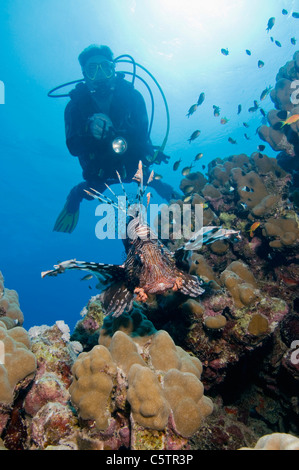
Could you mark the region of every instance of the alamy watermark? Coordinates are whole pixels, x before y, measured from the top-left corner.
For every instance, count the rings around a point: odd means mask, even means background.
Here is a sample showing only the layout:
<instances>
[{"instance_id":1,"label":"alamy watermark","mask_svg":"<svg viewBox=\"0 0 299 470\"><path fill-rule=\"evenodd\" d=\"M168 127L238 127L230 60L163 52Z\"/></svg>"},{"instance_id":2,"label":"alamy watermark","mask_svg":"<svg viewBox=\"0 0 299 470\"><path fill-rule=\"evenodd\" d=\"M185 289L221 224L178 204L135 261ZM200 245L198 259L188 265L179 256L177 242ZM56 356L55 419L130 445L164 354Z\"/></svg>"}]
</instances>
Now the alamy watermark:
<instances>
[{"instance_id":1,"label":"alamy watermark","mask_svg":"<svg viewBox=\"0 0 299 470\"><path fill-rule=\"evenodd\" d=\"M299 103L299 80L294 80L293 82L292 80L291 86L290 84L291 89L295 89L292 93L290 99L293 105L298 105Z\"/></svg>"},{"instance_id":2,"label":"alamy watermark","mask_svg":"<svg viewBox=\"0 0 299 470\"><path fill-rule=\"evenodd\" d=\"M290 360L293 365L298 365L299 363L299 340L294 340L291 345L291 349L295 349L294 350L291 354L291 356Z\"/></svg>"},{"instance_id":3,"label":"alamy watermark","mask_svg":"<svg viewBox=\"0 0 299 470\"><path fill-rule=\"evenodd\" d=\"M5 89L4 82L0 80L0 104L5 104Z\"/></svg>"},{"instance_id":4,"label":"alamy watermark","mask_svg":"<svg viewBox=\"0 0 299 470\"><path fill-rule=\"evenodd\" d=\"M113 206L107 203L99 204L96 208L95 215L102 218L97 222L95 229L96 237L101 240L106 239L124 239L129 238L133 239L136 235L136 231L129 229L131 225L127 225L127 216L130 215L134 218L136 215L143 225L147 224L150 230L146 232L139 231L138 235L141 239L143 235L152 239L175 240L179 240L183 238L188 241L192 239L200 230L203 226L203 204L185 204L181 205L177 203L171 204L149 204L147 208L141 204L132 204L127 211L126 206L126 196L118 196L118 204Z\"/></svg>"},{"instance_id":5,"label":"alamy watermark","mask_svg":"<svg viewBox=\"0 0 299 470\"><path fill-rule=\"evenodd\" d=\"M4 342L0 340L0 365L4 365L5 361L5 349Z\"/></svg>"}]
</instances>

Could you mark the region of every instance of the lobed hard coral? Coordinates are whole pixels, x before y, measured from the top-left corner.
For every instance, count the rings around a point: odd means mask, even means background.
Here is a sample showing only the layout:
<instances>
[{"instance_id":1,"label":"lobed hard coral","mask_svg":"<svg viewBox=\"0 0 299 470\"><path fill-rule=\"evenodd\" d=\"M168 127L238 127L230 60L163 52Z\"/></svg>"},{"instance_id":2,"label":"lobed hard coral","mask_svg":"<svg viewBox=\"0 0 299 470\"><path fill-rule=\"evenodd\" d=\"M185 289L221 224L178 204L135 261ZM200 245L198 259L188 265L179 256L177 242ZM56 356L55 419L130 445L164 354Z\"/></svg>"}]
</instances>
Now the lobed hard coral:
<instances>
[{"instance_id":1,"label":"lobed hard coral","mask_svg":"<svg viewBox=\"0 0 299 470\"><path fill-rule=\"evenodd\" d=\"M8 330L5 324L0 321L0 339L2 354L2 358L0 364L0 373L1 377L0 384L0 404L9 405L13 402L16 391L30 382L34 376L36 368L36 359L34 355L30 350L30 341L27 332L22 327L18 327Z\"/></svg>"},{"instance_id":2,"label":"lobed hard coral","mask_svg":"<svg viewBox=\"0 0 299 470\"><path fill-rule=\"evenodd\" d=\"M17 292L4 287L4 278L0 270L0 320L5 324L8 329L12 328L17 325L22 326L24 319L23 314L20 308L19 300Z\"/></svg>"},{"instance_id":3,"label":"lobed hard coral","mask_svg":"<svg viewBox=\"0 0 299 470\"><path fill-rule=\"evenodd\" d=\"M202 368L199 360L190 356L180 348L176 346L168 334L164 331L160 331L151 336L142 338L129 336L124 331L117 331L113 336L108 348L102 345L96 346L88 353L82 353L78 358L73 367L74 380L70 390L72 401L78 408L81 419L93 419L98 430L106 432L112 424L117 412L125 413L126 403L130 405L131 418L138 427L144 428L144 432L153 431L160 431L162 436L166 436L166 430L173 421L173 432L180 436L187 438L197 431L203 420L212 410L212 404L210 400L203 396L203 388L200 379ZM192 420L190 420L190 413L192 409Z\"/></svg>"},{"instance_id":4,"label":"lobed hard coral","mask_svg":"<svg viewBox=\"0 0 299 470\"><path fill-rule=\"evenodd\" d=\"M269 239L269 246L273 248L295 247L298 246L299 238L299 227L297 219L287 218L269 218L264 225L263 231L263 235Z\"/></svg>"},{"instance_id":5,"label":"lobed hard coral","mask_svg":"<svg viewBox=\"0 0 299 470\"><path fill-rule=\"evenodd\" d=\"M232 296L236 307L242 307L251 305L256 299L259 295L258 286L256 281L253 275L245 264L239 261L234 261L221 273L220 279Z\"/></svg>"}]
</instances>

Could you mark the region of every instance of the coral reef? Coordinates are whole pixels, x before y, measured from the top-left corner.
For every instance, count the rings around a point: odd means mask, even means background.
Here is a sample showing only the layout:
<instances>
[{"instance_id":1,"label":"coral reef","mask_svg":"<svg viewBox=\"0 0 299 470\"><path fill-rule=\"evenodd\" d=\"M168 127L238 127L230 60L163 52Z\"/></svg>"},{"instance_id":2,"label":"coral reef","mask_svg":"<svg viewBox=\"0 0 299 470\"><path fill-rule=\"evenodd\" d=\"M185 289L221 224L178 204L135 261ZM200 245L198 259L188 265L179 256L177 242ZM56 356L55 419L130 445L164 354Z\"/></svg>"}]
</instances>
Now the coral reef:
<instances>
[{"instance_id":1,"label":"coral reef","mask_svg":"<svg viewBox=\"0 0 299 470\"><path fill-rule=\"evenodd\" d=\"M107 306L101 294L90 298L72 334L62 319L51 326L36 326L26 332L17 292L4 287L4 279L0 272L0 449L21 450L183 450L298 449L299 386L299 276L298 257L299 229L296 208L296 173L298 169L298 122L281 128L282 112L294 115L298 110L291 101L292 82L298 80L299 55L297 51L293 60L280 69L271 97L276 109L268 114L269 126L263 126L258 133L280 154L276 160L262 153L232 155L225 159L217 158L209 163L207 174L191 173L182 180L180 188L185 195L176 202L181 208L188 200L193 210L198 203L203 207L203 225L221 226L228 230L239 230L242 236L240 241L221 240L188 254L179 252L178 264L186 273L202 278L204 291L200 297L194 298L175 289L149 293L144 303L138 295L132 302L132 309L118 317L106 316ZM171 238L163 242L173 252L186 241L175 238L175 225L170 227Z\"/></svg>"},{"instance_id":2,"label":"coral reef","mask_svg":"<svg viewBox=\"0 0 299 470\"><path fill-rule=\"evenodd\" d=\"M276 84L270 95L275 108L268 113L267 118L269 125L263 125L258 129L258 133L261 139L268 143L274 151L280 152L277 157L278 164L285 170L293 175L293 190L290 196L298 208L299 204L299 194L298 190L299 186L298 172L299 168L298 158L299 154L299 121L294 118L295 122L285 125L281 124L293 116L295 116L299 113L298 98L299 62L299 51L294 53L293 60L286 63L279 71L276 77Z\"/></svg>"},{"instance_id":3,"label":"coral reef","mask_svg":"<svg viewBox=\"0 0 299 470\"><path fill-rule=\"evenodd\" d=\"M282 151L292 157L299 155L299 126L298 121L292 124L282 127L280 123L289 116L298 115L299 107L295 103L293 97L296 93L296 82L299 78L299 50L294 55L292 60L282 67L277 75L275 88L271 92L270 96L275 106L275 110L271 110L268 114L267 118L270 126L262 126L259 130L259 135L264 141L268 142L275 151Z\"/></svg>"}]
</instances>

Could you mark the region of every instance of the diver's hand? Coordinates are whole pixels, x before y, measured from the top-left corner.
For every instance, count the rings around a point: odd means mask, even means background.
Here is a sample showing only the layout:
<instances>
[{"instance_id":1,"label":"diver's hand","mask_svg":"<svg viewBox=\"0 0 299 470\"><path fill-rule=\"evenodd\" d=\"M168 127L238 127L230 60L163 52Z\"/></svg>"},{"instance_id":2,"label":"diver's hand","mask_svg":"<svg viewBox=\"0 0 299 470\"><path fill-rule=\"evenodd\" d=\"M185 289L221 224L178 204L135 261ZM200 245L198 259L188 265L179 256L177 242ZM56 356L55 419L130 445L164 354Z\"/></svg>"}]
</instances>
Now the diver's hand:
<instances>
[{"instance_id":1,"label":"diver's hand","mask_svg":"<svg viewBox=\"0 0 299 470\"><path fill-rule=\"evenodd\" d=\"M170 159L170 156L165 155L163 152L159 151L156 157L155 162L155 163L159 164L162 163L162 162L167 164L169 159Z\"/></svg>"},{"instance_id":2,"label":"diver's hand","mask_svg":"<svg viewBox=\"0 0 299 470\"><path fill-rule=\"evenodd\" d=\"M112 122L108 116L102 113L97 113L92 116L89 120L89 125L90 131L94 138L98 139L99 140L106 137L108 132L109 132L110 128L114 128Z\"/></svg>"}]
</instances>

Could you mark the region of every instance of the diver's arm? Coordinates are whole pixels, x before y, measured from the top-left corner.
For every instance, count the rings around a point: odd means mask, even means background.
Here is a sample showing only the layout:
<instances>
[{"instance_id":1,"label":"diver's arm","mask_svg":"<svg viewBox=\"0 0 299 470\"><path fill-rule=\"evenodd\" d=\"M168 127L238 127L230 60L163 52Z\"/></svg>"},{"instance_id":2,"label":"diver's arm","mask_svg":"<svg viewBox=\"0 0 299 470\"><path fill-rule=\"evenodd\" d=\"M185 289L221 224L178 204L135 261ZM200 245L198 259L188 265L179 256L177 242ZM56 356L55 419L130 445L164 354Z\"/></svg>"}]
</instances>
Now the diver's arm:
<instances>
[{"instance_id":1,"label":"diver's arm","mask_svg":"<svg viewBox=\"0 0 299 470\"><path fill-rule=\"evenodd\" d=\"M78 108L71 102L69 102L65 110L64 116L65 122L65 126L66 144L70 152L74 156L80 156L86 152L86 150L94 139L91 134L89 128L89 120L84 121L80 112Z\"/></svg>"}]
</instances>

